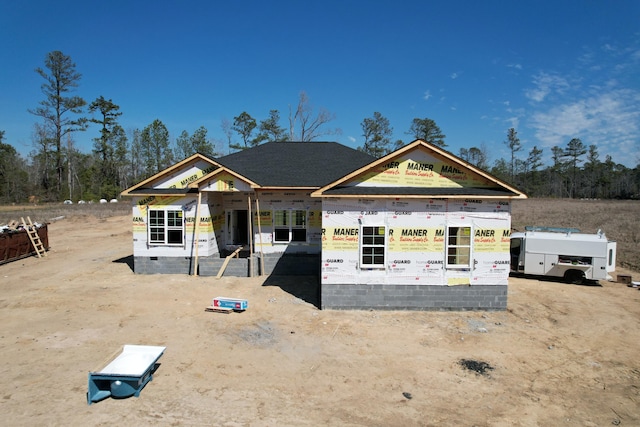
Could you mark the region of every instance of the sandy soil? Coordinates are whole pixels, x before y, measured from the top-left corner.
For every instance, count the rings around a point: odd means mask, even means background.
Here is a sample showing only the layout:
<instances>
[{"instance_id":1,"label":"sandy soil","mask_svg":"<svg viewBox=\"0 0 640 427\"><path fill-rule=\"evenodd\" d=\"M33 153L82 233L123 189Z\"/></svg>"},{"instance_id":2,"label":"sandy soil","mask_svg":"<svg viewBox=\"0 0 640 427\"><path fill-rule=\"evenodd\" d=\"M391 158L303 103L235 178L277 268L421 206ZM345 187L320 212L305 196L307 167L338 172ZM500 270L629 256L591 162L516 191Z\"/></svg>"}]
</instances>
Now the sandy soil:
<instances>
[{"instance_id":1,"label":"sandy soil","mask_svg":"<svg viewBox=\"0 0 640 427\"><path fill-rule=\"evenodd\" d=\"M130 217L64 219L49 225L50 251L45 259L29 258L0 266L1 299L0 369L2 425L173 425L266 426L330 425L335 426L531 426L574 425L579 426L640 425L640 291L614 281L586 287L511 277L507 312L436 312L322 311L315 308L315 278L264 278L219 279L173 275L135 276L129 265L132 252ZM107 399L89 406L86 400L88 371L99 370L123 344L161 345L168 347L152 380L137 398ZM214 296L242 297L249 300L249 309L242 313L223 314L204 311ZM460 365L462 358L489 364L484 376Z\"/></svg>"}]
</instances>

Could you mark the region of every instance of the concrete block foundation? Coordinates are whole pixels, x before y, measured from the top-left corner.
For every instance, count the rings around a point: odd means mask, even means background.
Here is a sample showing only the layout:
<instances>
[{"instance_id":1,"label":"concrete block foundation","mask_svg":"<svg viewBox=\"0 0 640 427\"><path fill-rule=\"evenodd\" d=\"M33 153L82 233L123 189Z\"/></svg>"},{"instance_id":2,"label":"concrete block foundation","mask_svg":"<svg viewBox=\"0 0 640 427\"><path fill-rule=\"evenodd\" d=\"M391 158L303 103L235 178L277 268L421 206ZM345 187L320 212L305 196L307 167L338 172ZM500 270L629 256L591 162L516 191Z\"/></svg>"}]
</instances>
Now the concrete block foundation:
<instances>
[{"instance_id":1,"label":"concrete block foundation","mask_svg":"<svg viewBox=\"0 0 640 427\"><path fill-rule=\"evenodd\" d=\"M134 272L137 274L191 274L193 270L193 260L189 257L147 257L134 257Z\"/></svg>"},{"instance_id":2,"label":"concrete block foundation","mask_svg":"<svg viewBox=\"0 0 640 427\"><path fill-rule=\"evenodd\" d=\"M193 274L193 269L196 258L184 257L134 257L134 273L139 274ZM254 276L257 275L254 258L234 258L230 259L224 271L223 276L232 277L250 277L251 269L254 269ZM202 276L216 276L224 262L226 260L217 256L210 257L200 257L198 261L198 274Z\"/></svg>"},{"instance_id":3,"label":"concrete block foundation","mask_svg":"<svg viewBox=\"0 0 640 427\"><path fill-rule=\"evenodd\" d=\"M264 265L263 275L303 276L318 275L321 257L317 254L280 254L264 254L264 262L261 262L260 255L255 255L243 258L230 258L222 276L231 277L249 277L259 275ZM134 257L134 270L136 274L193 274L193 264L196 258L182 257ZM216 276L226 259L217 255L213 256L202 257L198 258L198 275L203 276Z\"/></svg>"},{"instance_id":4,"label":"concrete block foundation","mask_svg":"<svg viewBox=\"0 0 640 427\"><path fill-rule=\"evenodd\" d=\"M264 266L263 275L280 275L303 276L311 276L319 274L320 264L320 254L298 254L276 253L274 254L263 254L264 262L261 262L259 254L256 258L256 262L259 263L258 272Z\"/></svg>"},{"instance_id":5,"label":"concrete block foundation","mask_svg":"<svg viewBox=\"0 0 640 427\"><path fill-rule=\"evenodd\" d=\"M505 310L507 306L507 285L441 286L395 285L386 284L382 285L326 284L321 286L321 309L349 309L404 310L429 311L465 310Z\"/></svg>"},{"instance_id":6,"label":"concrete block foundation","mask_svg":"<svg viewBox=\"0 0 640 427\"><path fill-rule=\"evenodd\" d=\"M250 277L258 275L255 266L256 261L254 257L248 257L246 258L231 258L227 264L223 273L223 277ZM216 276L226 259L215 256L213 257L205 257L199 259L199 276Z\"/></svg>"}]
</instances>

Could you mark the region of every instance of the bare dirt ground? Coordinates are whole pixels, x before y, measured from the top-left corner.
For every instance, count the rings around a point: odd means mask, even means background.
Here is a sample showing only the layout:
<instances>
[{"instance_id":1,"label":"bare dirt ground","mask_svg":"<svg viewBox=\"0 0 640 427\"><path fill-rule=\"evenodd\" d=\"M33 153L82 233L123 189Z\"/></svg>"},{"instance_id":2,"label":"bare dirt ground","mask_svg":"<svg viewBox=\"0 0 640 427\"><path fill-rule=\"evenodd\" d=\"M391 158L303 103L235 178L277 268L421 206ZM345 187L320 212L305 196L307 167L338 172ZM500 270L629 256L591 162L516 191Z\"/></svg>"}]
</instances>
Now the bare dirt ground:
<instances>
[{"instance_id":1,"label":"bare dirt ground","mask_svg":"<svg viewBox=\"0 0 640 427\"><path fill-rule=\"evenodd\" d=\"M264 287L264 278L221 279L175 275L134 276L129 264L132 252L130 216L83 217L60 220L49 225L50 251L45 259L28 258L0 266L2 322L0 328L0 411L3 425L58 425L375 426L574 426L640 425L640 291L615 282L584 286L510 277L508 310L500 312L437 312L323 311L316 309L315 278L271 278ZM168 347L152 380L137 398L109 399L87 406L87 372L100 369L123 344L161 345ZM214 296L242 297L249 300L249 309L242 313L222 314L203 311ZM460 365L462 358L489 364L483 376ZM631 274L640 281L640 274L624 270L613 274Z\"/></svg>"}]
</instances>

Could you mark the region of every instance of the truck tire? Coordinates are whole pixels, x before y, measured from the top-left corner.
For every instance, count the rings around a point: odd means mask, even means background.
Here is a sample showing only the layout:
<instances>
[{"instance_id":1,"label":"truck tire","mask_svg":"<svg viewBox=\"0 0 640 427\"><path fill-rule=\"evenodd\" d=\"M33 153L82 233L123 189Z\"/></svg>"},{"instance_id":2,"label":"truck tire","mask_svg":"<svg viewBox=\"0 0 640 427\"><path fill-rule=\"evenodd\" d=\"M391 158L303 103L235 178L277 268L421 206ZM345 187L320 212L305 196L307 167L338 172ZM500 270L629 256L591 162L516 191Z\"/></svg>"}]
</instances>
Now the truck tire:
<instances>
[{"instance_id":1,"label":"truck tire","mask_svg":"<svg viewBox=\"0 0 640 427\"><path fill-rule=\"evenodd\" d=\"M581 284L584 282L585 276L583 271L577 270L567 270L564 275L564 280L571 284Z\"/></svg>"}]
</instances>

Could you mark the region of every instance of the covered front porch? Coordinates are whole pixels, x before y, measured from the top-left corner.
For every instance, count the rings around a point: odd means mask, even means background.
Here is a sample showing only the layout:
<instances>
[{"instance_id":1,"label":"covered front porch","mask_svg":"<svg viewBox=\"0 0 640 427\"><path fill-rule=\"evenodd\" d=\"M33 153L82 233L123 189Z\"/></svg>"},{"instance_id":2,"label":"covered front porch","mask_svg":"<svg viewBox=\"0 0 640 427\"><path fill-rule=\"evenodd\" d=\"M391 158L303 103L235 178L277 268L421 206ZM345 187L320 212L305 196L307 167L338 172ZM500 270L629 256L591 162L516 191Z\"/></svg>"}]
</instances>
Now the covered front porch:
<instances>
[{"instance_id":1,"label":"covered front porch","mask_svg":"<svg viewBox=\"0 0 640 427\"><path fill-rule=\"evenodd\" d=\"M282 191L201 191L194 195L177 200L145 200L147 207L138 206L139 214L133 217L139 219L139 238L133 240L137 245L134 255L134 269L137 274L188 274L192 275L249 277L274 274L303 275L317 275L319 270L321 222L320 215L320 202L309 197L308 192ZM184 224L184 237L181 245L154 245L149 235L152 226L146 220L150 211L166 206L166 201L173 204L166 209L177 210L175 216L181 216Z\"/></svg>"}]
</instances>

